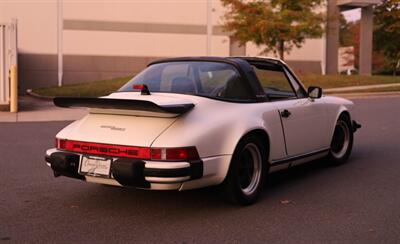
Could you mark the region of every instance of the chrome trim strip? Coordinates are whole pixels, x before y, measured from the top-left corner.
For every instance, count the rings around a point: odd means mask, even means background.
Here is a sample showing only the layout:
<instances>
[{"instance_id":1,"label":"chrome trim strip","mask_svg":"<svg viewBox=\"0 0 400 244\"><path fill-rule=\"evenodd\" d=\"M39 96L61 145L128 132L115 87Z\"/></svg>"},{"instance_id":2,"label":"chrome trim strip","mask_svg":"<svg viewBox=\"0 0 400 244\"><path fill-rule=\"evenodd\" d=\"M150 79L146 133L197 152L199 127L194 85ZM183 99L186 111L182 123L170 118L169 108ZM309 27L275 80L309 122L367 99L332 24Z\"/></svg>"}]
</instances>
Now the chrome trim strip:
<instances>
[{"instance_id":1,"label":"chrome trim strip","mask_svg":"<svg viewBox=\"0 0 400 244\"><path fill-rule=\"evenodd\" d=\"M186 181L190 179L190 176L185 176L183 177L145 177L145 180L151 183L175 183L182 182Z\"/></svg>"},{"instance_id":2,"label":"chrome trim strip","mask_svg":"<svg viewBox=\"0 0 400 244\"><path fill-rule=\"evenodd\" d=\"M46 156L50 156L52 153L60 151L55 148L51 148L51 149L46 150Z\"/></svg>"},{"instance_id":3,"label":"chrome trim strip","mask_svg":"<svg viewBox=\"0 0 400 244\"><path fill-rule=\"evenodd\" d=\"M182 184L183 183L162 184L164 183L151 183L150 185L150 189L144 189L147 190L179 190Z\"/></svg>"},{"instance_id":4,"label":"chrome trim strip","mask_svg":"<svg viewBox=\"0 0 400 244\"><path fill-rule=\"evenodd\" d=\"M145 161L145 168L156 169L172 169L189 168L190 166L191 165L187 162L163 162L149 161Z\"/></svg>"}]
</instances>

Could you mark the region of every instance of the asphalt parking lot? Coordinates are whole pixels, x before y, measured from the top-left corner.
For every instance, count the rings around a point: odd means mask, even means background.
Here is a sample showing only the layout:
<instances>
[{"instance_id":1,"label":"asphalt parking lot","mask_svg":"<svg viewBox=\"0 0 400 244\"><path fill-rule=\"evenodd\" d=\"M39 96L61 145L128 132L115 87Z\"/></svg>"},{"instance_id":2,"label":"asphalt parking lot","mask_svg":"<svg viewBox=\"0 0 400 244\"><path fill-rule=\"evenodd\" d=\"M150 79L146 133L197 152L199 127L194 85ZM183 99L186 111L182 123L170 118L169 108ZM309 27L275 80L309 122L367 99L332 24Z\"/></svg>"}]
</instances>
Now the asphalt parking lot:
<instances>
[{"instance_id":1,"label":"asphalt parking lot","mask_svg":"<svg viewBox=\"0 0 400 244\"><path fill-rule=\"evenodd\" d=\"M356 135L353 153L348 163L338 167L327 167L320 161L270 175L261 198L257 204L247 207L229 205L221 199L219 192L213 188L182 192L147 191L114 187L86 183L64 177L54 178L51 171L45 164L43 158L45 149L53 146L54 135L69 122L0 123L0 242L19 243L25 242L94 243L267 243L400 243L400 97L354 99L357 106L355 115L363 127Z\"/></svg>"}]
</instances>

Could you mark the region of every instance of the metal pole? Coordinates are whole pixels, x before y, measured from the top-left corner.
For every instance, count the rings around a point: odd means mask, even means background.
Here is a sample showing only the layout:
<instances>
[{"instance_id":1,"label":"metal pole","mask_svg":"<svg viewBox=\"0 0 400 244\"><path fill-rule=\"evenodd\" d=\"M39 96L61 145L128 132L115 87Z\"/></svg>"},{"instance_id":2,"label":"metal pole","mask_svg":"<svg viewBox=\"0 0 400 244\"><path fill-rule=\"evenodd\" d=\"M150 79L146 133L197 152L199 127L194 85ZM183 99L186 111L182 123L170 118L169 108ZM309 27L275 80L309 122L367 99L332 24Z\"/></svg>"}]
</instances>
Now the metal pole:
<instances>
[{"instance_id":1,"label":"metal pole","mask_svg":"<svg viewBox=\"0 0 400 244\"><path fill-rule=\"evenodd\" d=\"M326 45L327 39L325 32L322 37L322 50L321 54L322 52L321 59L321 71L322 75L326 75L326 66L327 60L326 60L327 58L326 49L327 43Z\"/></svg>"},{"instance_id":2,"label":"metal pole","mask_svg":"<svg viewBox=\"0 0 400 244\"><path fill-rule=\"evenodd\" d=\"M17 68L15 64L12 64L10 68L10 108L10 112L12 112L14 113L18 111L18 85Z\"/></svg>"},{"instance_id":3,"label":"metal pole","mask_svg":"<svg viewBox=\"0 0 400 244\"><path fill-rule=\"evenodd\" d=\"M5 46L5 32L6 30L5 25L0 25L0 104L7 103L8 105L8 98L6 94L6 88L7 90L6 81L7 83L6 77L7 77L5 73L7 68L6 69L5 55L6 57Z\"/></svg>"},{"instance_id":4,"label":"metal pole","mask_svg":"<svg viewBox=\"0 0 400 244\"><path fill-rule=\"evenodd\" d=\"M212 37L212 0L207 0L207 37L206 52L209 57L211 55Z\"/></svg>"},{"instance_id":5,"label":"metal pole","mask_svg":"<svg viewBox=\"0 0 400 244\"><path fill-rule=\"evenodd\" d=\"M57 25L58 38L57 48L58 62L58 85L59 87L62 86L63 70L63 4L62 0L58 0L57 3L58 10L57 21L58 27Z\"/></svg>"}]
</instances>

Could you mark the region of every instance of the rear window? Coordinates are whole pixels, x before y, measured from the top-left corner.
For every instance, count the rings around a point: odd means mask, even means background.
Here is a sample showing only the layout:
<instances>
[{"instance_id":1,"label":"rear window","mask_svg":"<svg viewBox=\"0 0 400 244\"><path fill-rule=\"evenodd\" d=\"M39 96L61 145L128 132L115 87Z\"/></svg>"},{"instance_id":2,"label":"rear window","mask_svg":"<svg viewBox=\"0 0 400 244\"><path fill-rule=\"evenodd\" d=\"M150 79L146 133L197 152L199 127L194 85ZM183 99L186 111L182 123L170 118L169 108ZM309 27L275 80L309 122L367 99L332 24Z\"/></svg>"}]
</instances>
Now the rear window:
<instances>
[{"instance_id":1,"label":"rear window","mask_svg":"<svg viewBox=\"0 0 400 244\"><path fill-rule=\"evenodd\" d=\"M135 91L132 86L139 84L146 84L151 92L176 93L197 95L232 100L253 100L254 96L247 82L241 78L236 68L230 64L218 62L190 61L181 61L177 62L170 62L155 64L148 67L123 86L119 91L126 92Z\"/></svg>"}]
</instances>

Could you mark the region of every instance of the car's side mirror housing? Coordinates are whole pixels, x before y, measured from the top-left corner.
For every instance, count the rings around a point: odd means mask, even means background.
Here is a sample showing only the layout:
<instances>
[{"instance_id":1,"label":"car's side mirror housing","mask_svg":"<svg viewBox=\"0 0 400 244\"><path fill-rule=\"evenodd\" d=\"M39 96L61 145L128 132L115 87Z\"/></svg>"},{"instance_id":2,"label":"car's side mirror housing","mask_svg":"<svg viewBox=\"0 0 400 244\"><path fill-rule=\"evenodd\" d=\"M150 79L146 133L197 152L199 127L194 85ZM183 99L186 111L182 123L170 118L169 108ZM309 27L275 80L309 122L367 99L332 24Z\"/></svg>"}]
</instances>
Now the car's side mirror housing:
<instances>
[{"instance_id":1,"label":"car's side mirror housing","mask_svg":"<svg viewBox=\"0 0 400 244\"><path fill-rule=\"evenodd\" d=\"M308 94L309 98L313 99L317 99L322 97L322 88L315 86L311 86L309 87L308 88Z\"/></svg>"}]
</instances>

